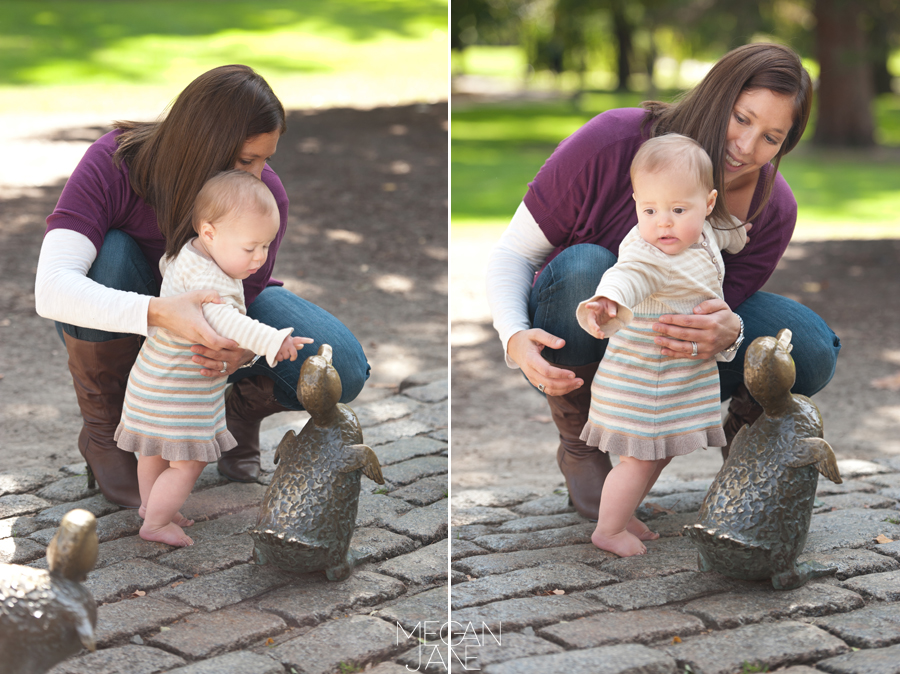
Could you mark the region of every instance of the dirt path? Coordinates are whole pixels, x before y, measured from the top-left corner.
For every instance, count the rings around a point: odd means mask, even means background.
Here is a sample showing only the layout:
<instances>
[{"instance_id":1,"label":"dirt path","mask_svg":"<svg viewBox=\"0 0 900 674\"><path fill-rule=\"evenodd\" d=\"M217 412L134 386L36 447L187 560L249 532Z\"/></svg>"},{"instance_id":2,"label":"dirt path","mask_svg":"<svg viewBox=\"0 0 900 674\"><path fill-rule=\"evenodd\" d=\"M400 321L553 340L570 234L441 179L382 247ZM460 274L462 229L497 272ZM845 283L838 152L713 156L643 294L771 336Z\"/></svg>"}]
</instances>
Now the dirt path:
<instances>
[{"instance_id":1,"label":"dirt path","mask_svg":"<svg viewBox=\"0 0 900 674\"><path fill-rule=\"evenodd\" d=\"M826 437L840 459L874 459L900 456L900 390L877 389L873 381L890 377L900 385L900 240L793 242L764 290L798 299L821 315L843 340L835 378L814 399L823 414ZM517 372L508 369L502 361L500 342L492 328L484 293L484 269L490 247L500 232L463 229L451 231L451 297L452 439L452 486L521 485L548 491L563 483L555 462L557 437L544 401ZM671 463L665 475L689 478L713 476L722 462L718 452L696 452Z\"/></svg>"},{"instance_id":2,"label":"dirt path","mask_svg":"<svg viewBox=\"0 0 900 674\"><path fill-rule=\"evenodd\" d=\"M445 103L361 110L343 109L289 112L288 128L272 164L281 177L291 200L288 233L278 255L274 276L284 281L288 288L333 313L361 340L372 366L372 375L359 400L359 404L391 394L404 376L447 366L447 107ZM81 424L64 350L52 323L34 314L33 283L45 219L55 205L67 175L88 144L108 130L94 121L58 116L41 120L23 116L6 121L0 140L6 155L20 158L0 171L0 456L0 471L40 465L53 468L80 461L75 442Z\"/></svg>"}]
</instances>

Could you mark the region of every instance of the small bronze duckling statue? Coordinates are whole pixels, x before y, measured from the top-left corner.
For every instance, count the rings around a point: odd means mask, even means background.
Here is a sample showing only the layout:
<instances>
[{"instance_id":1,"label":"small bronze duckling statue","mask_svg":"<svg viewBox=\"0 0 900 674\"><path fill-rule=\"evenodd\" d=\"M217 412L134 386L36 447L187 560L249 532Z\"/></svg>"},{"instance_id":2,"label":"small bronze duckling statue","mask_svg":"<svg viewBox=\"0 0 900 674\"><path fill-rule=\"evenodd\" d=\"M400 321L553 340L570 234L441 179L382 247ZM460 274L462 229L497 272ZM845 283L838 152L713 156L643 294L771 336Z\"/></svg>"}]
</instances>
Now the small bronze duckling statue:
<instances>
[{"instance_id":1,"label":"small bronze duckling statue","mask_svg":"<svg viewBox=\"0 0 900 674\"><path fill-rule=\"evenodd\" d=\"M299 434L288 431L277 448L275 460L277 467L260 509L256 527L249 532L254 541L253 559L258 564L271 563L287 571L302 573L325 570L328 580L342 580L350 575L357 557L349 546L354 531L359 501L361 473L380 484L384 484L379 461L373 450L364 444L358 418L351 408L338 402L342 392L340 378L332 363L332 347L326 344L320 348L318 355L309 357L302 366L297 387L298 398L311 417Z\"/></svg>"},{"instance_id":2,"label":"small bronze duckling statue","mask_svg":"<svg viewBox=\"0 0 900 674\"><path fill-rule=\"evenodd\" d=\"M795 563L807 540L819 473L836 483L842 482L832 448L823 438L823 426L819 410L808 397L789 393L797 374L790 354L792 332L783 328L776 337L758 337L747 350L744 372L745 384L765 412L750 426L744 426L735 437L728 457L709 489L701 506L697 523L684 529L699 550L700 571L714 570L725 575L746 580L770 579L775 589L793 589L813 578L834 574L837 569L814 562Z\"/></svg>"},{"instance_id":3,"label":"small bronze duckling statue","mask_svg":"<svg viewBox=\"0 0 900 674\"><path fill-rule=\"evenodd\" d=\"M18 565L0 564L0 670L6 674L41 674L84 647L95 651L94 629L97 621L97 603L81 583L96 563L98 551L95 515L78 508L66 514L47 549L48 571Z\"/></svg>"}]
</instances>

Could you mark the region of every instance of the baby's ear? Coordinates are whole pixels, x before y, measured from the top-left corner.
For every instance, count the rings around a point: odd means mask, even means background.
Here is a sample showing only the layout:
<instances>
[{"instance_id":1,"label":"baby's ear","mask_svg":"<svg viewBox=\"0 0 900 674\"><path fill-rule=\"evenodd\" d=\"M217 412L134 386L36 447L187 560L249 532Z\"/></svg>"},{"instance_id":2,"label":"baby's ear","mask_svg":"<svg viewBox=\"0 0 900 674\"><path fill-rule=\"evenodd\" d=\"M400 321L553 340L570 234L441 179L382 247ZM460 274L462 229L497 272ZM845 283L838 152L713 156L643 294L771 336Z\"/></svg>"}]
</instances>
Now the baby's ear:
<instances>
[{"instance_id":1,"label":"baby's ear","mask_svg":"<svg viewBox=\"0 0 900 674\"><path fill-rule=\"evenodd\" d=\"M214 225L210 222L205 221L200 223L197 229L197 233L201 240L208 242L212 241L215 237L216 230Z\"/></svg>"},{"instance_id":2,"label":"baby's ear","mask_svg":"<svg viewBox=\"0 0 900 674\"><path fill-rule=\"evenodd\" d=\"M712 189L709 193L707 200L707 209L706 214L709 215L712 211L715 205L717 198L717 194L718 194L716 189Z\"/></svg>"}]
</instances>

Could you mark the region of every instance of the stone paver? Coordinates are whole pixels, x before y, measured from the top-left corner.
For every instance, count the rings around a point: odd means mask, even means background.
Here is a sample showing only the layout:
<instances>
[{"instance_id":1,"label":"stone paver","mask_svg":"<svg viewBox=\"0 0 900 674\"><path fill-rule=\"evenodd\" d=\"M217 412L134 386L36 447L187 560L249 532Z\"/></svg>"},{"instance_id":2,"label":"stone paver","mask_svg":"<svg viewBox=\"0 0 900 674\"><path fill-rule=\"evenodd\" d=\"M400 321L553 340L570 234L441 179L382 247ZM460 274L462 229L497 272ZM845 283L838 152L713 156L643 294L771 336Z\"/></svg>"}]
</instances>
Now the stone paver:
<instances>
[{"instance_id":1,"label":"stone paver","mask_svg":"<svg viewBox=\"0 0 900 674\"><path fill-rule=\"evenodd\" d=\"M819 616L861 608L865 605L862 597L854 592L822 583L810 583L798 589L780 592L771 591L767 589L747 592L726 593L689 602L682 610L700 618L709 626L718 629L727 629L771 619L805 616Z\"/></svg>"},{"instance_id":2,"label":"stone paver","mask_svg":"<svg viewBox=\"0 0 900 674\"><path fill-rule=\"evenodd\" d=\"M446 582L449 547L446 539L381 563L375 568L378 572L417 584L428 584L440 581Z\"/></svg>"},{"instance_id":3,"label":"stone paver","mask_svg":"<svg viewBox=\"0 0 900 674\"><path fill-rule=\"evenodd\" d=\"M197 613L180 620L168 629L160 632L148 640L149 645L161 648L190 660L214 656L235 648L243 648L260 640L276 636L286 629L286 623L276 615L246 608L228 608L212 613Z\"/></svg>"},{"instance_id":4,"label":"stone paver","mask_svg":"<svg viewBox=\"0 0 900 674\"><path fill-rule=\"evenodd\" d=\"M0 498L12 494L16 494L32 491L59 478L52 471L41 469L28 469L8 473L0 474Z\"/></svg>"},{"instance_id":5,"label":"stone paver","mask_svg":"<svg viewBox=\"0 0 900 674\"><path fill-rule=\"evenodd\" d=\"M447 498L448 490L446 475L438 475L421 479L415 482L390 492L391 497L403 500L415 506L426 506Z\"/></svg>"},{"instance_id":6,"label":"stone paver","mask_svg":"<svg viewBox=\"0 0 900 674\"><path fill-rule=\"evenodd\" d=\"M32 540L23 538L6 538L0 540L0 563L11 564L24 564L40 558L46 556L46 547Z\"/></svg>"},{"instance_id":7,"label":"stone paver","mask_svg":"<svg viewBox=\"0 0 900 674\"><path fill-rule=\"evenodd\" d=\"M134 645L127 645L106 649L101 649L86 655L69 659L50 670L49 674L126 674L153 674L186 664L183 658L156 648Z\"/></svg>"},{"instance_id":8,"label":"stone paver","mask_svg":"<svg viewBox=\"0 0 900 674\"><path fill-rule=\"evenodd\" d=\"M675 674L677 668L673 659L665 654L641 645L631 644L588 649L522 659L489 666L484 670L485 674L543 674L547 672L565 672L569 674L624 674L633 672L643 674Z\"/></svg>"},{"instance_id":9,"label":"stone paver","mask_svg":"<svg viewBox=\"0 0 900 674\"><path fill-rule=\"evenodd\" d=\"M574 512L573 506L569 505L567 493L555 494L556 493L522 503L514 507L513 510L523 516L531 516L554 515L569 512Z\"/></svg>"},{"instance_id":10,"label":"stone paver","mask_svg":"<svg viewBox=\"0 0 900 674\"><path fill-rule=\"evenodd\" d=\"M152 630L157 630L161 627L192 613L194 609L178 602L147 596L143 596L98 607L98 620L95 632L95 639L100 648L127 642L136 634L145 635Z\"/></svg>"},{"instance_id":11,"label":"stone paver","mask_svg":"<svg viewBox=\"0 0 900 674\"><path fill-rule=\"evenodd\" d=\"M176 550L163 555L156 559L157 563L177 569L190 576L197 575L203 575L223 570L242 563L248 563L252 560L253 542L248 533L216 540L196 541L194 545Z\"/></svg>"},{"instance_id":12,"label":"stone paver","mask_svg":"<svg viewBox=\"0 0 900 674\"><path fill-rule=\"evenodd\" d=\"M604 613L565 623L549 626L538 631L538 635L569 649L593 648L620 643L638 642L645 643L697 634L705 629L704 622L693 616L669 609L646 609L626 612Z\"/></svg>"},{"instance_id":13,"label":"stone paver","mask_svg":"<svg viewBox=\"0 0 900 674\"><path fill-rule=\"evenodd\" d=\"M653 578L629 581L587 592L585 596L595 599L612 608L619 610L631 610L665 605L674 602L685 601L699 597L727 591L735 588L735 582L722 576L692 572L684 572L660 578Z\"/></svg>"},{"instance_id":14,"label":"stone paver","mask_svg":"<svg viewBox=\"0 0 900 674\"><path fill-rule=\"evenodd\" d=\"M846 652L850 649L844 642L815 626L793 621L783 621L778 623L767 623L746 626L733 630L686 638L682 642L662 649L676 659L680 668L688 666L697 674L733 674L748 666L757 667L756 671L772 670L787 665L811 663Z\"/></svg>"},{"instance_id":15,"label":"stone paver","mask_svg":"<svg viewBox=\"0 0 900 674\"><path fill-rule=\"evenodd\" d=\"M289 668L294 668L298 674L332 674L339 671L353 671L352 667L361 668L372 661L376 663L389 658L407 647L397 645L396 628L383 620L367 616L352 616L349 618L327 622L302 635L271 649L270 654Z\"/></svg>"},{"instance_id":16,"label":"stone paver","mask_svg":"<svg viewBox=\"0 0 900 674\"><path fill-rule=\"evenodd\" d=\"M523 534L492 534L478 537L474 539L475 543L494 552L504 552L517 550L547 548L589 542L595 527L594 523L583 523L556 529L552 529Z\"/></svg>"},{"instance_id":17,"label":"stone paver","mask_svg":"<svg viewBox=\"0 0 900 674\"><path fill-rule=\"evenodd\" d=\"M459 624L473 623L479 625L483 623L491 629L518 630L530 626L535 628L563 621L567 621L610 610L599 602L589 600L582 595L545 596L512 599L495 602L481 606L452 611L452 620Z\"/></svg>"},{"instance_id":18,"label":"stone paver","mask_svg":"<svg viewBox=\"0 0 900 674\"><path fill-rule=\"evenodd\" d=\"M283 665L269 657L246 651L237 651L175 669L168 670L169 674L283 674L284 670Z\"/></svg>"},{"instance_id":19,"label":"stone paver","mask_svg":"<svg viewBox=\"0 0 900 674\"><path fill-rule=\"evenodd\" d=\"M828 659L817 663L818 668L832 674L900 674L900 644L880 649L862 650Z\"/></svg>"},{"instance_id":20,"label":"stone paver","mask_svg":"<svg viewBox=\"0 0 900 674\"><path fill-rule=\"evenodd\" d=\"M442 624L447 621L448 605L448 594L446 586L442 586L404 598L376 611L376 615L388 621L392 624L399 624L408 632L415 632L423 624L430 621Z\"/></svg>"},{"instance_id":21,"label":"stone paver","mask_svg":"<svg viewBox=\"0 0 900 674\"><path fill-rule=\"evenodd\" d=\"M900 607L895 604L876 604L856 611L826 617L814 621L816 625L830 632L851 646L861 648L877 648L900 643Z\"/></svg>"},{"instance_id":22,"label":"stone paver","mask_svg":"<svg viewBox=\"0 0 900 674\"><path fill-rule=\"evenodd\" d=\"M412 510L389 523L385 526L396 532L424 543L428 543L447 538L447 500L443 499L428 506Z\"/></svg>"},{"instance_id":23,"label":"stone paver","mask_svg":"<svg viewBox=\"0 0 900 674\"><path fill-rule=\"evenodd\" d=\"M842 586L849 589L883 601L894 602L900 600L900 570L873 574L850 579L844 582Z\"/></svg>"},{"instance_id":24,"label":"stone paver","mask_svg":"<svg viewBox=\"0 0 900 674\"><path fill-rule=\"evenodd\" d=\"M323 583L311 574L286 588L282 588L268 594L257 602L257 606L262 610L276 614L292 625L303 626L312 626L324 621L338 613L345 613L356 607L375 606L397 597L404 593L406 589L402 582L390 577L366 571L359 571L346 580L335 583Z\"/></svg>"},{"instance_id":25,"label":"stone paver","mask_svg":"<svg viewBox=\"0 0 900 674\"><path fill-rule=\"evenodd\" d=\"M548 564L539 567L514 571L506 574L494 575L454 585L451 589L451 609L455 610L502 600L554 591L569 592L597 587L615 582L616 578L581 564Z\"/></svg>"},{"instance_id":26,"label":"stone paver","mask_svg":"<svg viewBox=\"0 0 900 674\"><path fill-rule=\"evenodd\" d=\"M184 574L179 571L159 565L143 559L135 559L108 566L89 574L84 584L98 603L114 601L118 598L126 597L137 591L146 592L169 584L184 579Z\"/></svg>"},{"instance_id":27,"label":"stone paver","mask_svg":"<svg viewBox=\"0 0 900 674\"><path fill-rule=\"evenodd\" d=\"M826 552L818 552L807 554L801 554L797 561L815 561L825 565L838 567L834 578L842 580L862 575L900 569L900 562L886 555L866 549L839 549Z\"/></svg>"},{"instance_id":28,"label":"stone paver","mask_svg":"<svg viewBox=\"0 0 900 674\"><path fill-rule=\"evenodd\" d=\"M16 516L36 513L50 507L51 503L48 501L31 494L12 494L0 497L0 518L8 518Z\"/></svg>"},{"instance_id":29,"label":"stone paver","mask_svg":"<svg viewBox=\"0 0 900 674\"><path fill-rule=\"evenodd\" d=\"M479 577L510 572L518 569L533 567L552 562L569 562L586 564L598 567L616 556L611 553L600 551L590 543L561 547L518 551L507 553L490 553L477 545L468 541L454 539L453 546L455 547L457 543L474 545L479 551L476 557L468 556L453 562L452 568L474 577Z\"/></svg>"}]
</instances>

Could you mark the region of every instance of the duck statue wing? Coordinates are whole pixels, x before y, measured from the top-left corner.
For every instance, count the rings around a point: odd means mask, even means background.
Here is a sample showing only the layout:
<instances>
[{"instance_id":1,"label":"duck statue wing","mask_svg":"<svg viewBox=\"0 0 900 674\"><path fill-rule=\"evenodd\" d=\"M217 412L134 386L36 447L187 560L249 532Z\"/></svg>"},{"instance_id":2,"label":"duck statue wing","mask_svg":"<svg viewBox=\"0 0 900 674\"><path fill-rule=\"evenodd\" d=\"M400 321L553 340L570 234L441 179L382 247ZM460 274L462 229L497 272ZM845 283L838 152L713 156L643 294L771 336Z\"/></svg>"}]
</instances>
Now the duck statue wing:
<instances>
[{"instance_id":1,"label":"duck statue wing","mask_svg":"<svg viewBox=\"0 0 900 674\"><path fill-rule=\"evenodd\" d=\"M789 450L785 458L786 465L797 468L813 464L820 474L837 484L843 483L842 481L833 451L828 442L821 438L806 438L797 440L793 447Z\"/></svg>"},{"instance_id":2,"label":"duck statue wing","mask_svg":"<svg viewBox=\"0 0 900 674\"><path fill-rule=\"evenodd\" d=\"M361 469L364 475L379 484L385 483L381 470L380 463L374 451L366 445L362 444L346 445L344 455L342 458L342 465L339 472L350 472L356 470Z\"/></svg>"}]
</instances>

